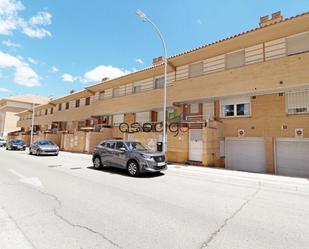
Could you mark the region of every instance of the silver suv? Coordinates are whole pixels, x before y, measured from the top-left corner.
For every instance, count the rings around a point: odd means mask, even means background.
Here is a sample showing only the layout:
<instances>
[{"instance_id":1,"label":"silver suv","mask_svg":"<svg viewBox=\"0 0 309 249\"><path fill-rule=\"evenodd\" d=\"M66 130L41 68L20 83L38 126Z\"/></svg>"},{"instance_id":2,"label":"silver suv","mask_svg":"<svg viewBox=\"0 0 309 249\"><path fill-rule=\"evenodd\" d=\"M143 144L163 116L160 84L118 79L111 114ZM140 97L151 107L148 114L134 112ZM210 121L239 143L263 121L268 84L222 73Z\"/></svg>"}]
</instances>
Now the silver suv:
<instances>
[{"instance_id":1,"label":"silver suv","mask_svg":"<svg viewBox=\"0 0 309 249\"><path fill-rule=\"evenodd\" d=\"M156 152L149 150L146 146L139 142L112 140L106 140L97 145L93 153L93 164L96 169L99 169L105 166L108 166L126 169L131 176L137 176L142 173L149 172L157 172L168 169L166 163L164 154L160 152Z\"/></svg>"}]
</instances>

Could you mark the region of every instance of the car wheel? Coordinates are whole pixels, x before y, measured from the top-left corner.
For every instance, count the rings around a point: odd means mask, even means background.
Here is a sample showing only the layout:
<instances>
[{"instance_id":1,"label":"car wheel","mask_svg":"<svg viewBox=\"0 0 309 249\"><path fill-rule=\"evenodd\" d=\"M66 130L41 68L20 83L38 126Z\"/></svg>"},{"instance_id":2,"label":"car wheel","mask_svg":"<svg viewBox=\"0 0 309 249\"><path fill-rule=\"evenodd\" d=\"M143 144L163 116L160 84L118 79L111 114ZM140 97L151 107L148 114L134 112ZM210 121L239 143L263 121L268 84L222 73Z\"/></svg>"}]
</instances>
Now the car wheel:
<instances>
[{"instance_id":1,"label":"car wheel","mask_svg":"<svg viewBox=\"0 0 309 249\"><path fill-rule=\"evenodd\" d=\"M32 152L30 146L29 149L29 155L32 155Z\"/></svg>"},{"instance_id":2,"label":"car wheel","mask_svg":"<svg viewBox=\"0 0 309 249\"><path fill-rule=\"evenodd\" d=\"M133 161L129 161L127 168L129 175L134 176L138 176L139 174L139 166L137 162L132 160Z\"/></svg>"},{"instance_id":3,"label":"car wheel","mask_svg":"<svg viewBox=\"0 0 309 249\"><path fill-rule=\"evenodd\" d=\"M39 156L40 156L41 153L39 149L36 151L36 155Z\"/></svg>"},{"instance_id":4,"label":"car wheel","mask_svg":"<svg viewBox=\"0 0 309 249\"><path fill-rule=\"evenodd\" d=\"M8 147L6 147L6 150L8 150Z\"/></svg>"},{"instance_id":5,"label":"car wheel","mask_svg":"<svg viewBox=\"0 0 309 249\"><path fill-rule=\"evenodd\" d=\"M102 165L100 157L96 156L98 157L95 157L93 161L93 165L95 169L101 169L102 167Z\"/></svg>"}]
</instances>

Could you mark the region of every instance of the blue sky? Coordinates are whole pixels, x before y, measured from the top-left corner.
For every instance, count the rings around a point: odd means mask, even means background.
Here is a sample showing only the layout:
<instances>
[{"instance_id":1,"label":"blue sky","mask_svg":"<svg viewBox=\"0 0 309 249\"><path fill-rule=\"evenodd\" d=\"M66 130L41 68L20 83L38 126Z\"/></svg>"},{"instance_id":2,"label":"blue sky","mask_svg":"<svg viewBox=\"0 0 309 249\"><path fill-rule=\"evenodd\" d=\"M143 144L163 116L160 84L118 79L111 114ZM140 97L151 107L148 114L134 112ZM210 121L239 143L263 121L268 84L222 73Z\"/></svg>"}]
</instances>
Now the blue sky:
<instances>
[{"instance_id":1,"label":"blue sky","mask_svg":"<svg viewBox=\"0 0 309 249\"><path fill-rule=\"evenodd\" d=\"M258 26L259 17L276 11L281 10L284 17L289 17L309 10L309 0L284 1L280 0L254 0L250 1L242 0L225 1L195 0L188 1L180 0L165 1L161 0L116 0L112 1L96 0L0 0L0 98L18 94L31 93L57 97L68 94L70 90L78 90L89 84L93 83L104 77L114 77L151 65L152 58L162 55L162 50L160 42L156 34L148 24L141 21L135 14L136 9L141 9L154 21L161 30L166 40L168 48L168 55L172 55Z\"/></svg>"}]
</instances>

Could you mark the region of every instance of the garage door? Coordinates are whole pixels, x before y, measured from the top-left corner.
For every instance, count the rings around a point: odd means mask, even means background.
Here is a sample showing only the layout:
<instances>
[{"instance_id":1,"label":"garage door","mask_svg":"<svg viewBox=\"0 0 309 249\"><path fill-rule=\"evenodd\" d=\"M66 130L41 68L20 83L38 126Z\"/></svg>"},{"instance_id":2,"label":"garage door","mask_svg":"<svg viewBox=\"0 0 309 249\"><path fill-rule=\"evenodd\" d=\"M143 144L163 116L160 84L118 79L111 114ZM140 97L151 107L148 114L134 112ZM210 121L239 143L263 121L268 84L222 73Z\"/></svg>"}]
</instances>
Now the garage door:
<instances>
[{"instance_id":1,"label":"garage door","mask_svg":"<svg viewBox=\"0 0 309 249\"><path fill-rule=\"evenodd\" d=\"M226 159L225 160L226 168L234 170L238 170L252 172L258 172L262 173L266 172L266 159L264 139L262 138L249 137L245 138L240 138L226 138L225 143L225 155Z\"/></svg>"},{"instance_id":2,"label":"garage door","mask_svg":"<svg viewBox=\"0 0 309 249\"><path fill-rule=\"evenodd\" d=\"M276 173L280 175L291 176L304 177L309 178L309 139L301 139L277 138L275 147L276 155Z\"/></svg>"}]
</instances>

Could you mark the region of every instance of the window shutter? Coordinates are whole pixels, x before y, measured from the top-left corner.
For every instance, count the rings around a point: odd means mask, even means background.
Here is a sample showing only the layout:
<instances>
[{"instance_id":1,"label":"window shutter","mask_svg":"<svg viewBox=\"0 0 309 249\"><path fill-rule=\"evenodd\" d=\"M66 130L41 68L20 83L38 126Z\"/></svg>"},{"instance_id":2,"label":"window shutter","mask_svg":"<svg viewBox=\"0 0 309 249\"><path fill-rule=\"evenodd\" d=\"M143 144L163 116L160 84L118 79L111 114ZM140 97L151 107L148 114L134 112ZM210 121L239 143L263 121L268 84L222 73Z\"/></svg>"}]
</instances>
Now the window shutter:
<instances>
[{"instance_id":1,"label":"window shutter","mask_svg":"<svg viewBox=\"0 0 309 249\"><path fill-rule=\"evenodd\" d=\"M151 121L149 120L150 118L150 112L138 112L140 113L136 113L135 119L136 117L136 122L141 123L145 123Z\"/></svg>"},{"instance_id":2,"label":"window shutter","mask_svg":"<svg viewBox=\"0 0 309 249\"><path fill-rule=\"evenodd\" d=\"M243 50L241 51L240 51L232 53L226 55L226 65L227 69L229 69L239 67L244 65L245 63L245 51Z\"/></svg>"},{"instance_id":3,"label":"window shutter","mask_svg":"<svg viewBox=\"0 0 309 249\"><path fill-rule=\"evenodd\" d=\"M301 113L305 113L309 112L309 91L304 91L302 92L298 92L288 93L287 96L287 103L288 113L291 114Z\"/></svg>"},{"instance_id":4,"label":"window shutter","mask_svg":"<svg viewBox=\"0 0 309 249\"><path fill-rule=\"evenodd\" d=\"M288 48L288 55L292 55L295 54L309 51L309 32L306 32L306 33L299 35L287 38Z\"/></svg>"},{"instance_id":5,"label":"window shutter","mask_svg":"<svg viewBox=\"0 0 309 249\"><path fill-rule=\"evenodd\" d=\"M196 77L203 74L203 62L199 62L199 63L190 64L189 67L189 77Z\"/></svg>"}]
</instances>

